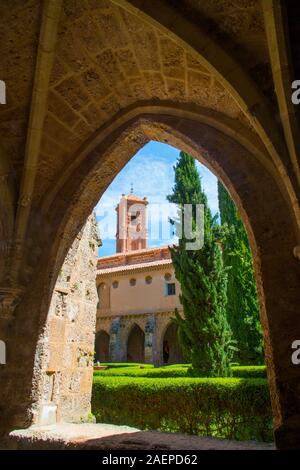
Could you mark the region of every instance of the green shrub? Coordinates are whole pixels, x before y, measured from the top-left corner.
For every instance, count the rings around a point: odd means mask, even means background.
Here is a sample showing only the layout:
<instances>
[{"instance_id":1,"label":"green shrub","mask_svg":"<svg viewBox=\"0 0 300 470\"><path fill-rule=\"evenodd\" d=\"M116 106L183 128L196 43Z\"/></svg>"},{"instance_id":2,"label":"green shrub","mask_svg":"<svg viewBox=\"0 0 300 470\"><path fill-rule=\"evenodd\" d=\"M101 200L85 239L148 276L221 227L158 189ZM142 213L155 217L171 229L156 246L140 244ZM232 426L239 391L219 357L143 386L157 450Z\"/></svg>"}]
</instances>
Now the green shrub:
<instances>
[{"instance_id":1,"label":"green shrub","mask_svg":"<svg viewBox=\"0 0 300 470\"><path fill-rule=\"evenodd\" d=\"M125 363L125 365L121 364L113 364L109 365L108 369L93 372L95 376L101 375L102 376L117 376L138 377L161 378L165 378L188 377L192 376L189 369L190 365L188 364L177 364L165 366L157 368L150 364L135 364ZM266 366L235 366L231 368L233 377L240 378L266 378Z\"/></svg>"},{"instance_id":2,"label":"green shrub","mask_svg":"<svg viewBox=\"0 0 300 470\"><path fill-rule=\"evenodd\" d=\"M183 368L187 369L187 368L191 367L191 364L169 364L171 365L166 365L162 366L166 369L177 368Z\"/></svg>"},{"instance_id":3,"label":"green shrub","mask_svg":"<svg viewBox=\"0 0 300 470\"><path fill-rule=\"evenodd\" d=\"M245 440L252 439L266 441L272 441L272 422L268 387L265 379L211 378L176 378L162 379L95 376L94 381L92 399L92 411L95 415L98 422L105 422L132 426L142 429L149 429L170 432L179 432L198 435L221 437L230 439Z\"/></svg>"},{"instance_id":4,"label":"green shrub","mask_svg":"<svg viewBox=\"0 0 300 470\"><path fill-rule=\"evenodd\" d=\"M187 377L187 367L171 367L151 368L129 367L125 367L123 368L114 368L103 370L98 371L94 371L94 376L113 377L147 377L152 378Z\"/></svg>"},{"instance_id":5,"label":"green shrub","mask_svg":"<svg viewBox=\"0 0 300 470\"><path fill-rule=\"evenodd\" d=\"M152 368L154 367L153 364L134 363L106 363L104 362L100 364L109 368L109 369L114 368L118 368L133 367Z\"/></svg>"},{"instance_id":6,"label":"green shrub","mask_svg":"<svg viewBox=\"0 0 300 470\"><path fill-rule=\"evenodd\" d=\"M266 378L266 366L262 365L264 366L237 366L231 367L233 377L242 378Z\"/></svg>"}]
</instances>

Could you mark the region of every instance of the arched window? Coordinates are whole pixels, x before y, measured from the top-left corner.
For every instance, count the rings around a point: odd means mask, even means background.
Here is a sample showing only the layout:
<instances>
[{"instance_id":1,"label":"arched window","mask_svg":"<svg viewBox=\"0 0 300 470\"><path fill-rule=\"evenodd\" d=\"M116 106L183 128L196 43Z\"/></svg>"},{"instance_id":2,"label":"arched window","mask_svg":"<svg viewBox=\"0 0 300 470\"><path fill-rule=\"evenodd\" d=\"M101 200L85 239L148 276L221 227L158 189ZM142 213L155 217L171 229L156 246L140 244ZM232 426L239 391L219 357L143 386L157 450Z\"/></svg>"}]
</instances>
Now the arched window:
<instances>
[{"instance_id":1,"label":"arched window","mask_svg":"<svg viewBox=\"0 0 300 470\"><path fill-rule=\"evenodd\" d=\"M149 274L149 276L146 276L145 281L145 283L149 285L150 284L152 283L152 278Z\"/></svg>"},{"instance_id":2,"label":"arched window","mask_svg":"<svg viewBox=\"0 0 300 470\"><path fill-rule=\"evenodd\" d=\"M104 283L99 284L98 289L97 287L99 301L98 306L100 308L109 308L110 306L110 288L107 284L103 282Z\"/></svg>"}]
</instances>

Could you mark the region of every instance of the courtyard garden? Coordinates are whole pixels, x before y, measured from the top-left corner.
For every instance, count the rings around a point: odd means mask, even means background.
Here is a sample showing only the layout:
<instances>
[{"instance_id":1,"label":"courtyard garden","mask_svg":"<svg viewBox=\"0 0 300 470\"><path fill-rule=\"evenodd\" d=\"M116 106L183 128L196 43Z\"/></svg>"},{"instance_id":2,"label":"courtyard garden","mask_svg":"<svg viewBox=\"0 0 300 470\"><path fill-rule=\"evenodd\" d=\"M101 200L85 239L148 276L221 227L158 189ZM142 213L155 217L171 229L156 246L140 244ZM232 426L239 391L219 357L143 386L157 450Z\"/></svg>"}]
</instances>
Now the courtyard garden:
<instances>
[{"instance_id":1,"label":"courtyard garden","mask_svg":"<svg viewBox=\"0 0 300 470\"><path fill-rule=\"evenodd\" d=\"M181 364L158 367L146 364L121 363L119 364L106 364L107 369L95 371L92 398L92 411L97 421L132 426L145 430L157 430L167 432L178 432L202 436L209 436L239 440L255 440L268 442L273 440L271 408L265 366L247 366L231 367L231 376L214 378L192 377L190 364Z\"/></svg>"},{"instance_id":2,"label":"courtyard garden","mask_svg":"<svg viewBox=\"0 0 300 470\"><path fill-rule=\"evenodd\" d=\"M183 310L183 315L175 308L173 322L177 332L177 339L182 355L188 363L156 367L152 365L133 363L106 364L106 369L95 370L92 401L92 410L98 422L132 426L140 429L187 433L191 435L208 436L238 440L253 440L269 442L273 440L271 406L265 366L255 366L264 362L263 342L251 249L245 228L235 205L225 187L219 182L219 193L220 222L211 212L193 157L181 151L175 166L175 184L167 200L178 205L183 213L187 213L187 205L195 206L189 215L195 241L199 235L196 205L201 205L203 209L203 246L187 245L188 240L180 234L178 220L172 220L179 244L169 247L176 278L180 285L179 299ZM163 341L167 347L163 351L164 362L168 362L170 350L168 341Z\"/></svg>"}]
</instances>

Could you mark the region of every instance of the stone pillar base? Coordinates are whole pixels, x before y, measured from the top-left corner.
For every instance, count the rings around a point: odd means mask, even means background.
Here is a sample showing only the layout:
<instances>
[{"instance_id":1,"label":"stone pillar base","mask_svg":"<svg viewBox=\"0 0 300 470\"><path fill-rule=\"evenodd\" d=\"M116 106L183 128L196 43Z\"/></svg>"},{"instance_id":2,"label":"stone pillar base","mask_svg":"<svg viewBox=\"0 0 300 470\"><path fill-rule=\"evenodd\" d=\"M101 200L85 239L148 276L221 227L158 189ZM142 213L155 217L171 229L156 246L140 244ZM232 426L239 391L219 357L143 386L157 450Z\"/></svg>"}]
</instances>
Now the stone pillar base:
<instances>
[{"instance_id":1,"label":"stone pillar base","mask_svg":"<svg viewBox=\"0 0 300 470\"><path fill-rule=\"evenodd\" d=\"M57 420L57 405L53 403L49 402L50 403L45 403L41 405L39 412L38 423L40 425L45 425L56 424Z\"/></svg>"}]
</instances>

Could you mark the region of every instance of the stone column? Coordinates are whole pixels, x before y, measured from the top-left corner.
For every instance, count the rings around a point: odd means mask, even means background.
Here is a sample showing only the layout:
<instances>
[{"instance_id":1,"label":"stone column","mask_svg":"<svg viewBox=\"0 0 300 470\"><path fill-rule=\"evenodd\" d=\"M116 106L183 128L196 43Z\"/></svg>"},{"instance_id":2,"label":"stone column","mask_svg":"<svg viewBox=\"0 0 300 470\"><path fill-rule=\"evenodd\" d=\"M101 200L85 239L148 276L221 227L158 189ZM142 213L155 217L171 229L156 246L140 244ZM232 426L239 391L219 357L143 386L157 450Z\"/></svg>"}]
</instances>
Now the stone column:
<instances>
[{"instance_id":1,"label":"stone column","mask_svg":"<svg viewBox=\"0 0 300 470\"><path fill-rule=\"evenodd\" d=\"M155 364L157 361L156 340L156 320L154 316L150 316L152 317L149 317L146 323L145 330L145 363L151 363Z\"/></svg>"},{"instance_id":2,"label":"stone column","mask_svg":"<svg viewBox=\"0 0 300 470\"><path fill-rule=\"evenodd\" d=\"M109 355L111 362L123 362L124 360L124 352L122 346L121 337L122 323L120 317L117 317L112 321L110 333L109 354Z\"/></svg>"}]
</instances>

